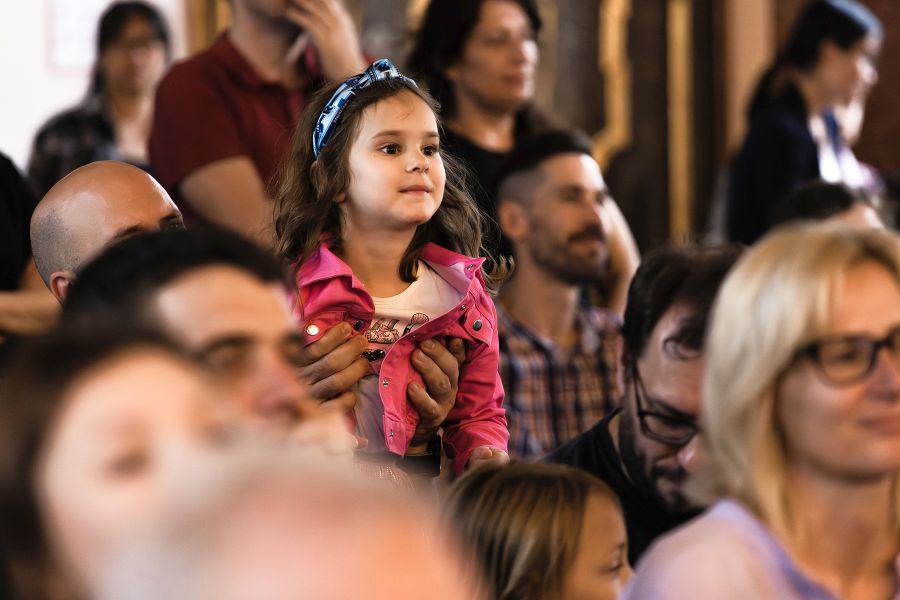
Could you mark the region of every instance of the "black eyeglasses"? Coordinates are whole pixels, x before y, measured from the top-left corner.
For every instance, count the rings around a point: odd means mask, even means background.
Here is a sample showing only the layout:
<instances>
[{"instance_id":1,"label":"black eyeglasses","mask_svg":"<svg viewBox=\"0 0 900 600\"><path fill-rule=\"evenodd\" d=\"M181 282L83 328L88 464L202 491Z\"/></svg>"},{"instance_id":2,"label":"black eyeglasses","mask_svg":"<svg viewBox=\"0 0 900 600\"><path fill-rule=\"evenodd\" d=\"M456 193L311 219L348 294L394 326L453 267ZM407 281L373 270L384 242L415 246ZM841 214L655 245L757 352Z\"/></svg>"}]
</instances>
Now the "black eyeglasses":
<instances>
[{"instance_id":1,"label":"black eyeglasses","mask_svg":"<svg viewBox=\"0 0 900 600\"><path fill-rule=\"evenodd\" d=\"M896 369L900 369L900 324L891 330L884 338L876 340L866 336L847 336L821 339L804 346L799 352L809 356L826 382L836 385L848 385L865 379L873 370L882 347L888 348Z\"/></svg>"},{"instance_id":2,"label":"black eyeglasses","mask_svg":"<svg viewBox=\"0 0 900 600\"><path fill-rule=\"evenodd\" d=\"M688 444L699 431L699 427L695 419L674 416L644 409L646 401L646 393L636 364L633 364L632 369L638 419L642 433L649 438L667 445L679 447Z\"/></svg>"}]
</instances>

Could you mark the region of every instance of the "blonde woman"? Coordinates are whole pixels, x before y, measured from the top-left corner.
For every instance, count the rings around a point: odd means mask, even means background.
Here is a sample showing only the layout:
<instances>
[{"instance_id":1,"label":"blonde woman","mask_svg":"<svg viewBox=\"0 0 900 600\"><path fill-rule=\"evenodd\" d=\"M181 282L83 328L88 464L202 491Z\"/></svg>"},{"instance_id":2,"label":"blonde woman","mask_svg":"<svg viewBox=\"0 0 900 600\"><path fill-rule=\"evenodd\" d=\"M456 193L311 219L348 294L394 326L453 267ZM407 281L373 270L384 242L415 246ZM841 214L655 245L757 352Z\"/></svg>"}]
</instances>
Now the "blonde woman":
<instances>
[{"instance_id":1,"label":"blonde woman","mask_svg":"<svg viewBox=\"0 0 900 600\"><path fill-rule=\"evenodd\" d=\"M582 471L563 465L516 463L509 466L483 466L463 476L451 490L447 501L445 517L451 528L456 530L470 556L473 575L485 575L480 600L617 600L631 573L627 558L627 543L623 515L618 501L610 489L600 480Z\"/></svg>"},{"instance_id":2,"label":"blonde woman","mask_svg":"<svg viewBox=\"0 0 900 600\"><path fill-rule=\"evenodd\" d=\"M840 229L819 225L779 230L750 250L729 275L718 297L709 334L703 394L704 438L710 452L708 470L696 481L698 493L706 499L723 498L704 515L661 541L643 560L627 597L645 599L686 598L746 598L874 600L899 597L897 559L900 548L900 500L897 483L900 472L900 239L886 231Z\"/></svg>"}]
</instances>

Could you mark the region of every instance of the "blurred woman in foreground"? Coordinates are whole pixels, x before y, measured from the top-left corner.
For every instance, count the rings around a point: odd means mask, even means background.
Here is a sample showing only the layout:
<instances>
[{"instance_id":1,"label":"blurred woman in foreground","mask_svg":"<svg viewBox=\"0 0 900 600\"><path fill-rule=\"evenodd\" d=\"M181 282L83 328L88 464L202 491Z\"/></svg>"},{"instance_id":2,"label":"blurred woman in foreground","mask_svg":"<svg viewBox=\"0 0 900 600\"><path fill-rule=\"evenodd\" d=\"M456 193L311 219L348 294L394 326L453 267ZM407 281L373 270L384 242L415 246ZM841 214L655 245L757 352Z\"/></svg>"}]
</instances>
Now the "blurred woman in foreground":
<instances>
[{"instance_id":1,"label":"blurred woman in foreground","mask_svg":"<svg viewBox=\"0 0 900 600\"><path fill-rule=\"evenodd\" d=\"M222 406L221 392L193 360L166 341L149 334L104 334L94 331L91 335L58 333L32 343L10 363L0 396L0 541L0 596L17 600L81 600L92 596L101 569L136 530L160 513L177 484L175 474L216 446L223 430L218 407Z\"/></svg>"}]
</instances>

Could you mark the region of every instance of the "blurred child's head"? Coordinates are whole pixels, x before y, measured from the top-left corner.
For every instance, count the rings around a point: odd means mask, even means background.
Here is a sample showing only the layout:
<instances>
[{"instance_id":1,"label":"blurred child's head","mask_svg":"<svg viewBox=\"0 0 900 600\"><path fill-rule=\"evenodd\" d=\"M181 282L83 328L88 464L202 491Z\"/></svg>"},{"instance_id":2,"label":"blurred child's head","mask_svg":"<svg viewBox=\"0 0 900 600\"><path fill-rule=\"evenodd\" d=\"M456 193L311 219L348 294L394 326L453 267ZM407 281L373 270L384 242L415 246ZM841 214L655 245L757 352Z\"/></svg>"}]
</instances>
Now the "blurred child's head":
<instances>
[{"instance_id":1,"label":"blurred child's head","mask_svg":"<svg viewBox=\"0 0 900 600\"><path fill-rule=\"evenodd\" d=\"M318 247L323 234L339 253L344 234L366 228L408 231L410 224L415 231L401 265L401 277L411 282L419 250L429 241L474 257L481 252L481 216L474 201L466 191L461 169L450 157L439 154L439 123L436 103L428 94L394 70L388 76L372 77L368 85L359 86L358 81L379 68L383 74L385 61L379 61L359 77L323 89L313 97L301 121L277 191L276 224L278 254L292 261L304 260ZM354 93L341 96L341 87L354 87Z\"/></svg>"},{"instance_id":2,"label":"blurred child's head","mask_svg":"<svg viewBox=\"0 0 900 600\"><path fill-rule=\"evenodd\" d=\"M446 503L445 521L458 533L465 548L483 575L487 586L482 597L500 600L521 600L540 598L547 600L591 598L597 600L615 600L620 594L631 573L627 558L626 530L619 502L611 490L596 477L571 467L552 464L516 463L505 467L486 466L467 473L452 488Z\"/></svg>"},{"instance_id":3,"label":"blurred child's head","mask_svg":"<svg viewBox=\"0 0 900 600\"><path fill-rule=\"evenodd\" d=\"M864 190L851 188L842 183L833 183L817 180L801 186L786 197L779 208L777 219L778 224L782 224L801 221L825 221L853 226L884 228L885 223L879 211L879 198L868 195Z\"/></svg>"}]
</instances>

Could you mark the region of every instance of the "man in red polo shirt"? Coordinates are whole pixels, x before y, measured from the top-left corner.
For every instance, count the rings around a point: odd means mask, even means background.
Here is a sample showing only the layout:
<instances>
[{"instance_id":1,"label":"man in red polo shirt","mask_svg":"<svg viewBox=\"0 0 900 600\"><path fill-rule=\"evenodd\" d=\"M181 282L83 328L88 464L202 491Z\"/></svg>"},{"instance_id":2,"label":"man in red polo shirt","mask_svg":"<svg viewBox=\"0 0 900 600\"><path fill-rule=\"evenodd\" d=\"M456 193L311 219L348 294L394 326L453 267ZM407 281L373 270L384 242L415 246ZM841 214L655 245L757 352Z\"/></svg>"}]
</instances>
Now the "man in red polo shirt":
<instances>
[{"instance_id":1,"label":"man in red polo shirt","mask_svg":"<svg viewBox=\"0 0 900 600\"><path fill-rule=\"evenodd\" d=\"M189 218L211 221L231 228L269 247L273 241L273 207L269 189L281 158L288 153L291 139L309 93L325 80L339 80L363 70L367 64L361 52L355 26L341 0L230 0L233 25L208 49L172 67L157 89L154 123L149 146L151 162L158 180L168 189Z\"/></svg>"}]
</instances>

